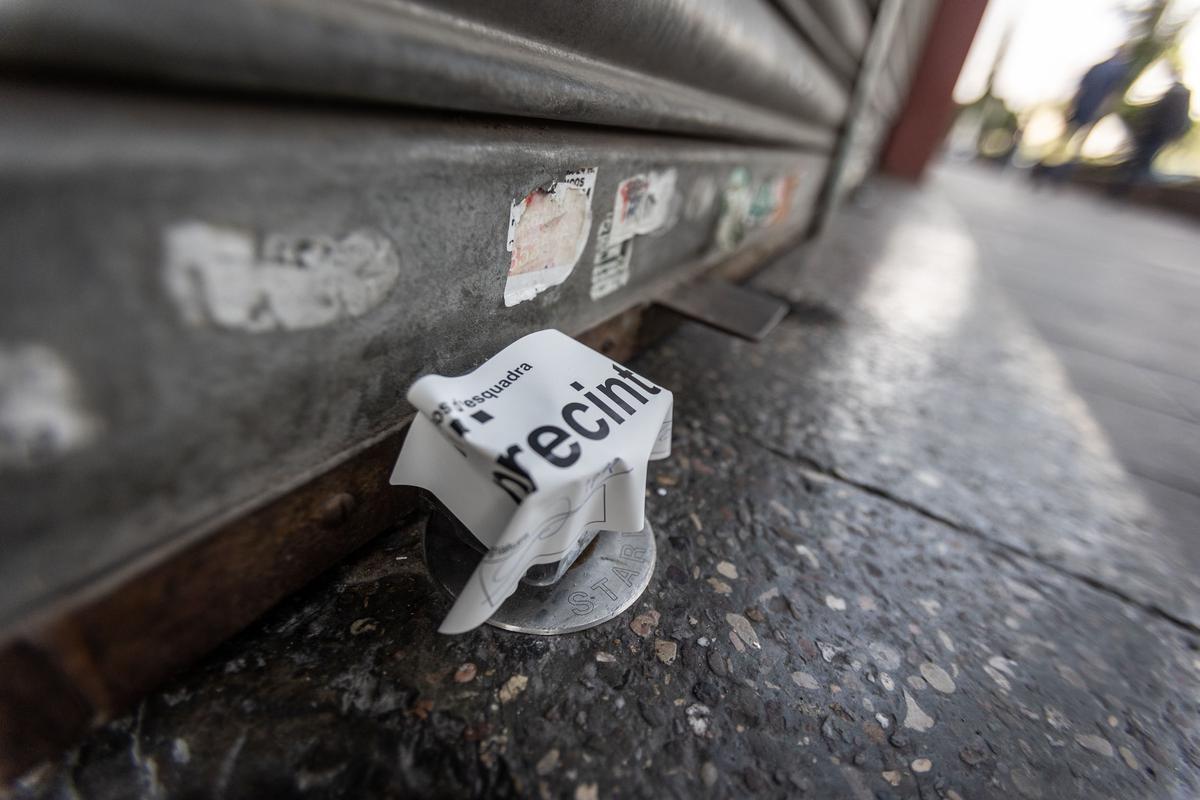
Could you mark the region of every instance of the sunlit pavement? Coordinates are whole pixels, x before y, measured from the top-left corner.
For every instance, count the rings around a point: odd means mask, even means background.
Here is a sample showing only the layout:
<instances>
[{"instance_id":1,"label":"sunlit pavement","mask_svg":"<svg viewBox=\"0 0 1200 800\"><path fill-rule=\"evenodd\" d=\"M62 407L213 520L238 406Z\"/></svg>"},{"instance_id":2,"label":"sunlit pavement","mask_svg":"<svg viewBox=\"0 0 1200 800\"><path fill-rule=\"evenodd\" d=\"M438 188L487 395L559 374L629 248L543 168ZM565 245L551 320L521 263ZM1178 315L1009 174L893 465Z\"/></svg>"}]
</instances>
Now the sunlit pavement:
<instances>
[{"instance_id":1,"label":"sunlit pavement","mask_svg":"<svg viewBox=\"0 0 1200 800\"><path fill-rule=\"evenodd\" d=\"M658 539L658 561L648 593L621 619L579 634L539 639L485 627L455 638L435 633L449 602L421 566L421 516L402 522L62 760L29 776L18 796L307 797L430 796L612 797L1025 798L1189 798L1200 796L1200 602L1192 544L1159 525L1151 498L1118 461L1110 438L1044 341L995 281L1002 226L1017 227L1011 260L1044 265L1054 230L1075 226L1082 241L1122 240L1110 231L1088 234L1096 212L1078 212L1073 223L1042 220L1022 190L948 172L921 191L880 181L840 216L820 252L783 257L754 283L792 303L792 314L757 346L687 323L630 365L676 394L673 454L652 468L646 508ZM1120 271L1106 259L1121 251L1169 265L1173 248L1159 242L1098 245L1094 282ZM1153 319L1155 304L1129 287L1127 302ZM1153 268L1186 280L1186 266ZM1177 359L1189 342L1171 339Z\"/></svg>"},{"instance_id":2,"label":"sunlit pavement","mask_svg":"<svg viewBox=\"0 0 1200 800\"><path fill-rule=\"evenodd\" d=\"M953 202L975 239L983 265L994 274L1053 349L1150 506L1158 524L1186 547L1194 570L1200 570L1200 220L1125 205L1083 190L1033 191L1023 173L964 165L945 165L935 174L935 186Z\"/></svg>"}]
</instances>

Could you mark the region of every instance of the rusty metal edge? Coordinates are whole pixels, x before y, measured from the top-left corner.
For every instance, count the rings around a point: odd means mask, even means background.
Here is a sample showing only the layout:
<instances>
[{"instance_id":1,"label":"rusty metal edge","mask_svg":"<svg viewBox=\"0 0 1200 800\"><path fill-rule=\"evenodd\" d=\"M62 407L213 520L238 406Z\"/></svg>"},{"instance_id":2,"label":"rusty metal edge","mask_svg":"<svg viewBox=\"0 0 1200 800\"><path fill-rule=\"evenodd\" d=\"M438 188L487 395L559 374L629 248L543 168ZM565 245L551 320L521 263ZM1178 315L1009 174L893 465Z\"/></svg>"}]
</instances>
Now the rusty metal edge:
<instances>
[{"instance_id":1,"label":"rusty metal edge","mask_svg":"<svg viewBox=\"0 0 1200 800\"><path fill-rule=\"evenodd\" d=\"M113 716L179 668L191 662L257 618L271 606L414 509L418 495L414 488L388 486L386 477L404 434L400 432L384 439L289 494L165 556L149 555L135 569L123 570L122 580L57 606L0 644L0 781L7 782Z\"/></svg>"}]
</instances>

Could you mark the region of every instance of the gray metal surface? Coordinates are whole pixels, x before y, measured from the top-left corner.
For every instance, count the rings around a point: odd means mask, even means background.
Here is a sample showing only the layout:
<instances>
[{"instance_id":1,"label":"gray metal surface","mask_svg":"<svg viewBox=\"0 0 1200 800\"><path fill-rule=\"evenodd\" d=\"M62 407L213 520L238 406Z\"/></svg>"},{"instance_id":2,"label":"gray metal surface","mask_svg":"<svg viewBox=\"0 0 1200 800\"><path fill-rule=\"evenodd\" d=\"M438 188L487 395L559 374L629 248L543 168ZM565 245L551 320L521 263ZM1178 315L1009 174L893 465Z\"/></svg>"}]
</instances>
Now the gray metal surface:
<instances>
[{"instance_id":1,"label":"gray metal surface","mask_svg":"<svg viewBox=\"0 0 1200 800\"><path fill-rule=\"evenodd\" d=\"M619 12L601 0L562 4L551 0L422 2L359 0L331 3L320 0L208 0L28 0L0 5L0 65L43 73L48 67L93 77L99 74L240 89L414 104L423 106L702 134L727 138L828 146L846 110L846 90L772 7L757 0L663 0L623 5Z\"/></svg>"},{"instance_id":2,"label":"gray metal surface","mask_svg":"<svg viewBox=\"0 0 1200 800\"><path fill-rule=\"evenodd\" d=\"M846 49L857 57L861 55L866 48L872 25L872 14L862 0L809 0L813 7L843 44Z\"/></svg>"},{"instance_id":3,"label":"gray metal surface","mask_svg":"<svg viewBox=\"0 0 1200 800\"><path fill-rule=\"evenodd\" d=\"M9 85L0 100L6 112L0 131L0 230L10 267L0 273L0 339L6 378L30 370L60 415L50 420L3 419L6 435L34 429L29 447L5 449L0 507L5 519L0 566L0 620L8 622L79 586L99 581L147 550L194 534L284 491L394 428L411 412L402 395L419 373L461 373L523 333L553 325L575 334L749 248L796 237L807 225L826 162L813 154L559 127L346 110L266 109L249 104L23 89ZM511 203L571 171L598 167L588 245L567 282L509 309L501 299L510 257L505 246ZM596 232L621 180L644 170L676 168L680 204L670 229L633 239L629 283L597 301L590 296ZM271 262L272 286L240 286L229 296L205 296L170 270L177 244L190 259L198 239L213 267L251 257ZM735 175L741 191L787 177L790 201L758 228L720 225L732 196L722 197ZM329 269L366 258L371 269L356 284L306 295Z\"/></svg>"},{"instance_id":4,"label":"gray metal surface","mask_svg":"<svg viewBox=\"0 0 1200 800\"><path fill-rule=\"evenodd\" d=\"M700 280L681 285L657 298L658 303L685 317L749 341L759 341L766 337L784 317L788 310L787 304L777 298L725 281L717 280Z\"/></svg>"},{"instance_id":5,"label":"gray metal surface","mask_svg":"<svg viewBox=\"0 0 1200 800\"><path fill-rule=\"evenodd\" d=\"M879 6L862 70L852 96L848 122L839 140L834 157L836 177L829 209L835 208L843 195L860 184L869 174L907 95L916 60L922 52L925 36L938 0L884 0Z\"/></svg>"},{"instance_id":6,"label":"gray metal surface","mask_svg":"<svg viewBox=\"0 0 1200 800\"><path fill-rule=\"evenodd\" d=\"M903 6L897 28L888 46L887 62L883 77L879 84L874 101L884 119L893 120L907 98L908 91L916 66L924 47L925 37L938 3L924 0L910 0Z\"/></svg>"},{"instance_id":7,"label":"gray metal surface","mask_svg":"<svg viewBox=\"0 0 1200 800\"><path fill-rule=\"evenodd\" d=\"M838 38L808 0L775 0L780 12L792 22L808 44L828 63L829 67L848 86L852 86L858 63L858 54L851 53Z\"/></svg>"},{"instance_id":8,"label":"gray metal surface","mask_svg":"<svg viewBox=\"0 0 1200 800\"><path fill-rule=\"evenodd\" d=\"M856 77L846 121L835 148L822 190L814 230L818 236L825 231L847 192L861 182L872 162L889 120L881 110L877 101L883 84L887 82L886 66L890 50L894 47L900 17L905 4L904 0L884 0L876 16L869 43L863 55L863 60Z\"/></svg>"},{"instance_id":9,"label":"gray metal surface","mask_svg":"<svg viewBox=\"0 0 1200 800\"><path fill-rule=\"evenodd\" d=\"M618 617L638 600L651 582L655 569L657 548L653 529L648 521L640 532L600 532L557 582L546 585L533 585L524 581L488 620L487 624L509 631L539 635L562 635L594 628ZM482 554L447 529L453 522L435 513L426 524L423 536L423 555L429 573L452 597L456 597L470 578Z\"/></svg>"}]
</instances>

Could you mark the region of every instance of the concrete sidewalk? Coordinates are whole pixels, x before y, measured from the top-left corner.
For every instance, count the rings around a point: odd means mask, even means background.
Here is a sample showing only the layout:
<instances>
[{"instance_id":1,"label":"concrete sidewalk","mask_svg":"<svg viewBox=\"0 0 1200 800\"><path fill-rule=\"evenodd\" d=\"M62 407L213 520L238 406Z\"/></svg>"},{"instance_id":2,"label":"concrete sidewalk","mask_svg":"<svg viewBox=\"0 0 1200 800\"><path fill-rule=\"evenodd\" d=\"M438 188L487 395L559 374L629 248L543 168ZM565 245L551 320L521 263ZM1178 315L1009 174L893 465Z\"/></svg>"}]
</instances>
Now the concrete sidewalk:
<instances>
[{"instance_id":1,"label":"concrete sidewalk","mask_svg":"<svg viewBox=\"0 0 1200 800\"><path fill-rule=\"evenodd\" d=\"M824 250L799 272L795 258L779 261L757 283L792 302L793 312L767 341L755 347L688 323L632 366L676 393L676 451L654 467L647 508L658 533L659 561L650 590L624 617L582 634L538 639L487 628L449 639L433 632L449 603L420 566L420 519L407 520L60 762L29 775L17 796L156 797L314 797L425 796L658 797L1186 798L1200 794L1200 593L1187 546L1163 531L1052 353L980 266L985 248L938 187L918 192L884 184L840 217Z\"/></svg>"},{"instance_id":2,"label":"concrete sidewalk","mask_svg":"<svg viewBox=\"0 0 1200 800\"><path fill-rule=\"evenodd\" d=\"M985 268L992 272L1048 342L1146 500L1157 525L1183 545L1193 573L1200 572L1200 224L1180 216L1133 207L1080 190L1034 192L1022 174L968 166L944 166L936 175L937 188L948 196L967 223Z\"/></svg>"}]
</instances>

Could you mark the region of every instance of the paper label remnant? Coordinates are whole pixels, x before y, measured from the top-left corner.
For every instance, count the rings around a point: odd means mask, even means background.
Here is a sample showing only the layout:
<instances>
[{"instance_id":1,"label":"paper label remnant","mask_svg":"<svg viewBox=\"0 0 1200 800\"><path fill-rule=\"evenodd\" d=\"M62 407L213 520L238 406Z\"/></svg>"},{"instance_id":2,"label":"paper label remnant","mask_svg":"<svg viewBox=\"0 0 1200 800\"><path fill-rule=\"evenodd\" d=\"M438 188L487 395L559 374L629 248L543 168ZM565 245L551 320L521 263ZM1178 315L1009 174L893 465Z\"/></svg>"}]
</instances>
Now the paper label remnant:
<instances>
[{"instance_id":1,"label":"paper label remnant","mask_svg":"<svg viewBox=\"0 0 1200 800\"><path fill-rule=\"evenodd\" d=\"M632 254L632 239L615 243L611 242L612 215L608 214L601 222L598 229L590 294L592 300L597 300L621 288L628 282L630 261Z\"/></svg>"},{"instance_id":2,"label":"paper label remnant","mask_svg":"<svg viewBox=\"0 0 1200 800\"><path fill-rule=\"evenodd\" d=\"M27 468L36 467L61 454L90 445L101 431L101 422L84 407L80 385L69 365L55 350L38 343L6 344L0 344L0 468L12 467Z\"/></svg>"},{"instance_id":3,"label":"paper label remnant","mask_svg":"<svg viewBox=\"0 0 1200 800\"><path fill-rule=\"evenodd\" d=\"M758 186L749 210L749 227L754 228L767 227L783 221L789 215L796 188L799 182L797 177L789 174L772 177Z\"/></svg>"},{"instance_id":4,"label":"paper label remnant","mask_svg":"<svg viewBox=\"0 0 1200 800\"><path fill-rule=\"evenodd\" d=\"M358 229L339 239L323 235L314 236L273 234L265 236L259 249L250 233L199 222L185 222L170 227L165 234L164 284L187 323L253 332L310 329L367 313L384 300L400 275L399 258L390 240L375 231Z\"/></svg>"},{"instance_id":5,"label":"paper label remnant","mask_svg":"<svg viewBox=\"0 0 1200 800\"><path fill-rule=\"evenodd\" d=\"M753 201L753 189L750 184L750 172L744 168L739 168L732 171L721 197L721 208L715 231L715 240L717 248L722 251L733 250L746 236L750 207Z\"/></svg>"},{"instance_id":6,"label":"paper label remnant","mask_svg":"<svg viewBox=\"0 0 1200 800\"><path fill-rule=\"evenodd\" d=\"M702 176L691 186L684 209L684 218L690 221L700 220L710 212L715 201L717 193L717 184L711 176Z\"/></svg>"},{"instance_id":7,"label":"paper label remnant","mask_svg":"<svg viewBox=\"0 0 1200 800\"><path fill-rule=\"evenodd\" d=\"M644 498L647 461L669 456L673 397L668 391L559 332L547 329L519 339L468 375L452 378L432 375L421 378L411 388L407 398L418 410L390 479L393 484L417 485L433 492L488 550L440 627L442 633L462 633L484 623L513 591L530 566L574 559L583 545L600 531L631 532L644 528Z\"/></svg>"},{"instance_id":8,"label":"paper label remnant","mask_svg":"<svg viewBox=\"0 0 1200 800\"><path fill-rule=\"evenodd\" d=\"M533 298L538 294L565 281L571 273L582 254L588 239L592 217L591 204L597 169L590 168L568 174L546 187L536 189L511 204L506 249L512 254L504 291L504 304L509 307Z\"/></svg>"},{"instance_id":9,"label":"paper label remnant","mask_svg":"<svg viewBox=\"0 0 1200 800\"><path fill-rule=\"evenodd\" d=\"M721 210L715 233L715 244L720 251L728 251L734 249L753 231L774 225L784 220L790 215L796 192L800 182L799 176L792 174L778 175L756 183L752 182L749 171L739 167L732 172L721 197Z\"/></svg>"},{"instance_id":10,"label":"paper label remnant","mask_svg":"<svg viewBox=\"0 0 1200 800\"><path fill-rule=\"evenodd\" d=\"M636 235L648 234L657 230L667 223L674 199L677 176L675 168L635 175L622 181L618 186L614 202L612 227L609 238L610 244L624 242Z\"/></svg>"},{"instance_id":11,"label":"paper label remnant","mask_svg":"<svg viewBox=\"0 0 1200 800\"><path fill-rule=\"evenodd\" d=\"M605 217L599 228L592 275L591 298L596 300L615 292L629 281L632 241L635 236L664 231L672 225L678 216L676 192L677 172L673 169L637 174L619 183L615 196L613 212Z\"/></svg>"}]
</instances>

